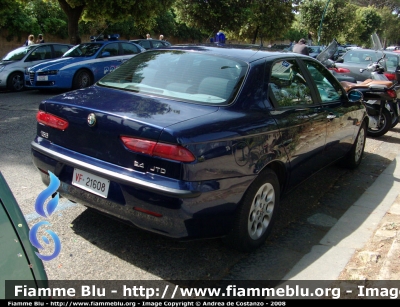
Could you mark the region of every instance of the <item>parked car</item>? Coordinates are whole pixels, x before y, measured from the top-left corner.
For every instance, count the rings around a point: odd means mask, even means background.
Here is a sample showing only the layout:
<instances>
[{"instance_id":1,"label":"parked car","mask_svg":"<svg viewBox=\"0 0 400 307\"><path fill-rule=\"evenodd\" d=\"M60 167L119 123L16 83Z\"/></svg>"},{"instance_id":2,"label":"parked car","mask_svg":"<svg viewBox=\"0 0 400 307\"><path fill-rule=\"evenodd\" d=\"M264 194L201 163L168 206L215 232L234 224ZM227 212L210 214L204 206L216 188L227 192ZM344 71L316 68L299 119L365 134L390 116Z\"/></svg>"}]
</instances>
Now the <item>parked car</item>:
<instances>
[{"instance_id":1,"label":"parked car","mask_svg":"<svg viewBox=\"0 0 400 307\"><path fill-rule=\"evenodd\" d=\"M171 42L170 44L168 41L153 39L135 39L129 41L137 44L141 46L147 50L152 49L164 48L165 47L171 46Z\"/></svg>"},{"instance_id":2,"label":"parked car","mask_svg":"<svg viewBox=\"0 0 400 307\"><path fill-rule=\"evenodd\" d=\"M42 262L35 253L39 251L29 242L29 227L19 206L2 173L0 171L0 240L2 251L0 258L0 282L2 285L0 288L0 299L13 298L14 292L7 291L7 287L6 282L20 284L21 280L35 288L39 283L42 288L48 285L47 275Z\"/></svg>"},{"instance_id":3,"label":"parked car","mask_svg":"<svg viewBox=\"0 0 400 307\"><path fill-rule=\"evenodd\" d=\"M336 78L318 61L308 56L293 53L244 48L239 45L176 45L166 49L149 50L136 56L89 88L48 98L40 104L37 116L37 134L32 144L33 163L38 169L44 183L49 183L48 170L61 180L60 194L71 200L124 220L142 229L177 239L223 237L229 246L245 251L257 248L264 242L276 219L281 194L288 192L317 171L336 161L350 168L356 167L360 164L364 148L367 124L366 111L361 101L362 93L354 90L347 94Z\"/></svg>"},{"instance_id":4,"label":"parked car","mask_svg":"<svg viewBox=\"0 0 400 307\"><path fill-rule=\"evenodd\" d=\"M141 52L146 50L139 45L126 41L111 40L103 41L105 40L84 43L77 45L66 52L60 59L46 62L30 67L26 70L25 79L25 84L27 88L44 90L55 89L78 89L88 87L110 72L114 70L127 60Z\"/></svg>"},{"instance_id":5,"label":"parked car","mask_svg":"<svg viewBox=\"0 0 400 307\"><path fill-rule=\"evenodd\" d=\"M306 46L308 47L309 55L310 56L314 58L315 58L319 55L318 54L322 52L323 48L322 46ZM284 50L292 52L293 50L294 44L293 44L288 47L284 48Z\"/></svg>"},{"instance_id":6,"label":"parked car","mask_svg":"<svg viewBox=\"0 0 400 307\"><path fill-rule=\"evenodd\" d=\"M371 77L370 72L366 69L369 64L375 62L385 54L386 56L385 60L381 62L385 70L385 74L389 80L396 80L400 82L400 71L397 71L399 66L400 60L400 54L394 52L388 51L384 51L369 49L353 49L346 52L342 57L338 58L335 63L336 67L341 68L348 69L346 70L342 70L343 75L347 75L356 79L356 81L363 81Z\"/></svg>"},{"instance_id":7,"label":"parked car","mask_svg":"<svg viewBox=\"0 0 400 307\"><path fill-rule=\"evenodd\" d=\"M343 46L339 46L341 45L337 46L337 49L331 58L331 60L335 61L340 57L344 55L347 51L347 49Z\"/></svg>"},{"instance_id":8,"label":"parked car","mask_svg":"<svg viewBox=\"0 0 400 307\"><path fill-rule=\"evenodd\" d=\"M322 52L323 48L322 46L308 46L309 52L309 56L313 57L314 58L315 58Z\"/></svg>"},{"instance_id":9,"label":"parked car","mask_svg":"<svg viewBox=\"0 0 400 307\"><path fill-rule=\"evenodd\" d=\"M61 56L74 45L55 43L43 43L20 47L11 51L3 57L0 63L0 89L7 89L13 91L21 91L24 87L24 73L26 68L40 63L61 57Z\"/></svg>"},{"instance_id":10,"label":"parked car","mask_svg":"<svg viewBox=\"0 0 400 307\"><path fill-rule=\"evenodd\" d=\"M400 46L390 46L385 49L385 50L389 51L393 51L400 50Z\"/></svg>"}]
</instances>

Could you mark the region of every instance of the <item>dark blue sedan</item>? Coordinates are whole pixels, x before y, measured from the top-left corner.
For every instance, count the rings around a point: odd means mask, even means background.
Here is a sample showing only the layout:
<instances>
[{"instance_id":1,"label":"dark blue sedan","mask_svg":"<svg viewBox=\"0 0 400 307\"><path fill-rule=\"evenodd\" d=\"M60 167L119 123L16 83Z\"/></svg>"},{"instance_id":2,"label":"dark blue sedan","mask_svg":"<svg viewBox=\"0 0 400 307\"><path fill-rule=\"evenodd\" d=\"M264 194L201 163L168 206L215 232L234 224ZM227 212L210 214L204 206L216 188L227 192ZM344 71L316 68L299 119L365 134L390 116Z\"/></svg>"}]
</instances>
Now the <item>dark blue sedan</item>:
<instances>
[{"instance_id":1,"label":"dark blue sedan","mask_svg":"<svg viewBox=\"0 0 400 307\"><path fill-rule=\"evenodd\" d=\"M137 55L90 87L56 96L41 102L37 116L37 135L32 143L32 156L45 184L49 183L49 170L61 180L60 194L73 201L126 221L142 229L177 239L215 237L223 237L226 244L243 251L249 251L258 247L265 241L277 216L281 196L324 167L336 162L353 169L360 164L364 150L368 120L360 92L353 90L347 94L334 76L317 61L310 57L292 53L260 50L256 48L212 45L187 45L147 51Z\"/></svg>"}]
</instances>

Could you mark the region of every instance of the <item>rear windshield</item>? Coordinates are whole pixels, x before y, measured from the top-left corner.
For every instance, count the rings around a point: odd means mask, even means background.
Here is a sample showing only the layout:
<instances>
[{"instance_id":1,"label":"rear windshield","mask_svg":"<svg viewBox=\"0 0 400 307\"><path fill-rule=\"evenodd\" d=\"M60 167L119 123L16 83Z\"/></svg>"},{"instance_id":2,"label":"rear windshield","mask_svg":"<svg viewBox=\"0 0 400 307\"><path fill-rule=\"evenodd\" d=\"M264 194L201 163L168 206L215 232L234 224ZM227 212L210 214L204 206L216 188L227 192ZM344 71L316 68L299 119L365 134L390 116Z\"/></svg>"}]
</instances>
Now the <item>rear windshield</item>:
<instances>
[{"instance_id":1,"label":"rear windshield","mask_svg":"<svg viewBox=\"0 0 400 307\"><path fill-rule=\"evenodd\" d=\"M98 83L99 85L152 95L160 96L184 101L205 104L228 104L235 96L242 83L248 67L247 63L237 60L199 53L173 50L154 50L139 54L123 64L119 68L102 78Z\"/></svg>"},{"instance_id":2,"label":"rear windshield","mask_svg":"<svg viewBox=\"0 0 400 307\"><path fill-rule=\"evenodd\" d=\"M362 50L350 50L343 56L345 64L346 62L358 64L365 64L367 65L373 62L375 62L380 58L381 54L378 57L378 53L374 51Z\"/></svg>"}]
</instances>

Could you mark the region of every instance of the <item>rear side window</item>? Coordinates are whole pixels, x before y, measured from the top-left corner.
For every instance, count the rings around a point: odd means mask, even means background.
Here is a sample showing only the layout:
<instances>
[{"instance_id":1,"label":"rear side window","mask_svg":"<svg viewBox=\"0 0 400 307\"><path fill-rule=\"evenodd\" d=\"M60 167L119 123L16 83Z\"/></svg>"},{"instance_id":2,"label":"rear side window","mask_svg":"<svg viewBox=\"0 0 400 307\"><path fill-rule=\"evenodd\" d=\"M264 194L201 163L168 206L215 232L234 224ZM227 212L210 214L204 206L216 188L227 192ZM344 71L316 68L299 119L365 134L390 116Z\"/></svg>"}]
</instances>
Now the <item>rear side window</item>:
<instances>
[{"instance_id":1,"label":"rear side window","mask_svg":"<svg viewBox=\"0 0 400 307\"><path fill-rule=\"evenodd\" d=\"M398 57L399 56L394 56L386 54L386 67L387 71L396 71L397 68L399 64Z\"/></svg>"},{"instance_id":2,"label":"rear side window","mask_svg":"<svg viewBox=\"0 0 400 307\"><path fill-rule=\"evenodd\" d=\"M117 88L149 95L157 95L173 99L204 104L228 104L235 96L243 81L246 72L248 68L248 64L244 62L230 58L219 57L206 54L172 50L168 51L162 50L152 50L139 54L126 62L113 72L105 76L98 84L109 87Z\"/></svg>"},{"instance_id":3,"label":"rear side window","mask_svg":"<svg viewBox=\"0 0 400 307\"><path fill-rule=\"evenodd\" d=\"M124 55L128 55L140 53L140 51L138 47L132 44L126 43L122 43L122 47L123 53Z\"/></svg>"}]
</instances>

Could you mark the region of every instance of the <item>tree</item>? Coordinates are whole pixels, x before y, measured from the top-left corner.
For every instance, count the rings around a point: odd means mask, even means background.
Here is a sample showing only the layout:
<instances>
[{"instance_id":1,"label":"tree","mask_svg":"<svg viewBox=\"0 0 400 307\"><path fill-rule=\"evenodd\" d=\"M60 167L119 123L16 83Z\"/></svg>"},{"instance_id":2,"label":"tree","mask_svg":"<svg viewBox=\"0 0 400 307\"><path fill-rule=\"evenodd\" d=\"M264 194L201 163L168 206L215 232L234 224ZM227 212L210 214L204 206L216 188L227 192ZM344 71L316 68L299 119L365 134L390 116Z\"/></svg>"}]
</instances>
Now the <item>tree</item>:
<instances>
[{"instance_id":1,"label":"tree","mask_svg":"<svg viewBox=\"0 0 400 307\"><path fill-rule=\"evenodd\" d=\"M395 14L393 12L389 7L385 7L379 10L380 15L382 18L382 23L379 30L377 31L382 41L384 47L388 46L389 44L398 45L400 42L398 33L400 32L400 22L399 17Z\"/></svg>"},{"instance_id":2,"label":"tree","mask_svg":"<svg viewBox=\"0 0 400 307\"><path fill-rule=\"evenodd\" d=\"M289 29L294 18L294 14L291 0L187 0L177 0L175 5L177 12L178 19L184 22L190 26L197 27L207 32L212 36L220 30L224 30L229 38L233 38L241 40L245 40L250 37L253 43L259 37L266 39L271 39L276 38Z\"/></svg>"},{"instance_id":3,"label":"tree","mask_svg":"<svg viewBox=\"0 0 400 307\"><path fill-rule=\"evenodd\" d=\"M381 26L382 20L381 16L378 13L377 9L373 7L359 7L355 9L355 13L352 20L348 25L343 33L342 37L344 37L345 41L355 43L367 47L371 47L371 34L379 30Z\"/></svg>"},{"instance_id":4,"label":"tree","mask_svg":"<svg viewBox=\"0 0 400 307\"><path fill-rule=\"evenodd\" d=\"M134 20L136 26L147 23L157 16L158 12L161 12L167 9L173 4L174 0L121 0L117 1L111 0L104 0L100 1L94 0L57 0L60 6L67 16L68 20L68 34L70 38L70 43L75 44L80 41L79 30L78 26L80 19L87 21L100 20L105 20L109 24L117 21L122 22L130 19Z\"/></svg>"},{"instance_id":5,"label":"tree","mask_svg":"<svg viewBox=\"0 0 400 307\"><path fill-rule=\"evenodd\" d=\"M189 27L197 28L207 33L212 36L220 30L225 30L238 31L243 23L246 17L248 5L252 2L249 0L209 0L205 1L203 0L176 0L174 7L176 11L178 23L184 23Z\"/></svg>"},{"instance_id":6,"label":"tree","mask_svg":"<svg viewBox=\"0 0 400 307\"><path fill-rule=\"evenodd\" d=\"M329 43L333 38L337 38L345 30L347 25L353 18L355 6L349 4L347 0L330 0L329 4L325 12L324 19L323 18L322 28L320 28L322 17L326 6L327 0L318 0L314 1L305 1L299 6L300 16L300 21L304 28L316 35L320 32L320 37L316 37L319 42Z\"/></svg>"},{"instance_id":7,"label":"tree","mask_svg":"<svg viewBox=\"0 0 400 307\"><path fill-rule=\"evenodd\" d=\"M0 9L0 29L7 30L6 40L11 41L16 35L20 41L23 33L39 33L40 29L37 20L32 13L32 4L25 6L21 5L21 3L13 0L3 0Z\"/></svg>"},{"instance_id":8,"label":"tree","mask_svg":"<svg viewBox=\"0 0 400 307\"><path fill-rule=\"evenodd\" d=\"M253 0L247 10L247 18L244 24L240 29L240 33L239 37L252 37L252 44L256 42L257 37L261 37L261 43L265 40L275 40L280 38L288 30L289 30L294 20L295 14L294 14L291 1L281 0Z\"/></svg>"}]
</instances>

